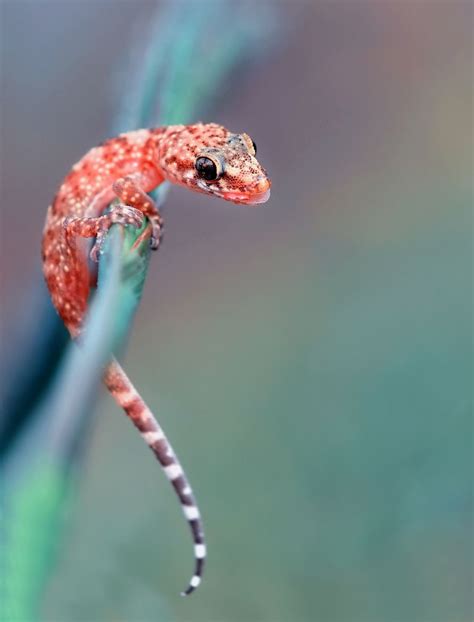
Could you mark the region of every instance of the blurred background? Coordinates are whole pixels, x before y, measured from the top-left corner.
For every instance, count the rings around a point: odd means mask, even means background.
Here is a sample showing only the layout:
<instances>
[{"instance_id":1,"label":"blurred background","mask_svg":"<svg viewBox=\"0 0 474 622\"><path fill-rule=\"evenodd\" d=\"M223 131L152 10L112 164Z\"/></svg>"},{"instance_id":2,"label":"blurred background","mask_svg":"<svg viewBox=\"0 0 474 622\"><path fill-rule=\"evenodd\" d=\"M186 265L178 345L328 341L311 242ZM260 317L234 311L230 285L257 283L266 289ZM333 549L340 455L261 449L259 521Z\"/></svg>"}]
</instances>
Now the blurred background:
<instances>
[{"instance_id":1,"label":"blurred background","mask_svg":"<svg viewBox=\"0 0 474 622\"><path fill-rule=\"evenodd\" d=\"M124 365L170 437L191 479L205 520L210 558L203 586L188 600L178 597L191 571L191 547L185 522L168 483L132 426L102 389L83 451L64 525L41 592L41 619L48 621L404 622L467 621L472 619L472 201L473 197L472 4L468 2L226 2L226 19L217 23L217 1L177 2L181 16L165 32L167 4L148 2L41 2L2 2L1 283L4 385L19 381L9 374L10 355L23 347L25 322L43 332L31 296L45 296L40 267L40 240L47 206L70 166L124 122L140 56L132 53L155 22L170 40L182 41L180 21L192 15L223 33L238 18L254 29L251 45L242 39L241 62L217 80L205 106L193 120L214 121L252 136L273 182L271 201L257 209L245 209L172 188L165 204L166 240L158 255L152 256L146 287L129 341ZM210 59L207 36L195 61L204 74ZM171 100L177 107L187 94L186 79Z\"/></svg>"}]
</instances>

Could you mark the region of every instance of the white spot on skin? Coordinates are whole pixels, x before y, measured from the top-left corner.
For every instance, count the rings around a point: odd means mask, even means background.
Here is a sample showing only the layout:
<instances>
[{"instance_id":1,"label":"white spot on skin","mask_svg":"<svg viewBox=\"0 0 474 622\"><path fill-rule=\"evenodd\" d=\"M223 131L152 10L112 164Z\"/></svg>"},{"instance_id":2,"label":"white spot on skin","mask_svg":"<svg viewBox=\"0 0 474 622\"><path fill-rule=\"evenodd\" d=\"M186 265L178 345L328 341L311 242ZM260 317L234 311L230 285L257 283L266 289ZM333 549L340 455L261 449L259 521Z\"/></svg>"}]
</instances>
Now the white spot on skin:
<instances>
[{"instance_id":1,"label":"white spot on skin","mask_svg":"<svg viewBox=\"0 0 474 622\"><path fill-rule=\"evenodd\" d=\"M146 432L142 433L142 436L145 441L148 445L150 445L164 438L164 434L161 430L160 431L156 431Z\"/></svg>"},{"instance_id":2,"label":"white spot on skin","mask_svg":"<svg viewBox=\"0 0 474 622\"><path fill-rule=\"evenodd\" d=\"M150 420L150 412L145 408L138 417L143 424L147 424L145 423Z\"/></svg>"},{"instance_id":3,"label":"white spot on skin","mask_svg":"<svg viewBox=\"0 0 474 622\"><path fill-rule=\"evenodd\" d=\"M180 465L178 464L173 464L168 466L164 467L164 470L166 475L170 481L172 481L176 479L182 475L183 471Z\"/></svg>"},{"instance_id":4,"label":"white spot on skin","mask_svg":"<svg viewBox=\"0 0 474 622\"><path fill-rule=\"evenodd\" d=\"M199 519L200 515L198 508L195 506L191 506L183 505L182 507L185 515L188 520L194 520Z\"/></svg>"},{"instance_id":5,"label":"white spot on skin","mask_svg":"<svg viewBox=\"0 0 474 622\"><path fill-rule=\"evenodd\" d=\"M194 588L198 587L199 586L201 582L201 578L199 576L195 575L191 578L190 585Z\"/></svg>"},{"instance_id":6,"label":"white spot on skin","mask_svg":"<svg viewBox=\"0 0 474 622\"><path fill-rule=\"evenodd\" d=\"M196 544L194 547L195 557L199 559L205 558L206 554L206 546L203 544Z\"/></svg>"},{"instance_id":7,"label":"white spot on skin","mask_svg":"<svg viewBox=\"0 0 474 622\"><path fill-rule=\"evenodd\" d=\"M192 490L189 485L187 485L182 489L182 493L185 495L190 495L192 494Z\"/></svg>"},{"instance_id":8,"label":"white spot on skin","mask_svg":"<svg viewBox=\"0 0 474 622\"><path fill-rule=\"evenodd\" d=\"M135 400L136 396L134 392L132 391L128 391L121 393L117 394L117 399L119 399L122 406L122 407L126 408L132 404Z\"/></svg>"}]
</instances>

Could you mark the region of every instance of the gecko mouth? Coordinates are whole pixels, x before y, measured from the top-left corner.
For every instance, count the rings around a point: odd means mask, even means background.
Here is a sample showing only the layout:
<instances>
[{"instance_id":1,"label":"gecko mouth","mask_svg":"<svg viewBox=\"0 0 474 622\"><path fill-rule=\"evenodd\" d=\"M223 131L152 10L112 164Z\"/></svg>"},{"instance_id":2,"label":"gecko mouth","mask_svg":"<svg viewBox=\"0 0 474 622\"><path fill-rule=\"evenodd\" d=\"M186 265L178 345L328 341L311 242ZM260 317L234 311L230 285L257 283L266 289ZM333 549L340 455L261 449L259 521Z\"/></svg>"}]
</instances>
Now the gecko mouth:
<instances>
[{"instance_id":1,"label":"gecko mouth","mask_svg":"<svg viewBox=\"0 0 474 622\"><path fill-rule=\"evenodd\" d=\"M198 181L198 186L200 189L217 197L236 204L255 205L264 203L269 199L271 183L267 178L263 180L259 181L253 190L248 192L228 191L222 190L206 184L201 181Z\"/></svg>"},{"instance_id":2,"label":"gecko mouth","mask_svg":"<svg viewBox=\"0 0 474 622\"><path fill-rule=\"evenodd\" d=\"M247 193L242 193L232 192L224 193L223 198L234 203L240 204L253 205L263 204L269 199L270 195L270 187L266 191L249 194Z\"/></svg>"}]
</instances>

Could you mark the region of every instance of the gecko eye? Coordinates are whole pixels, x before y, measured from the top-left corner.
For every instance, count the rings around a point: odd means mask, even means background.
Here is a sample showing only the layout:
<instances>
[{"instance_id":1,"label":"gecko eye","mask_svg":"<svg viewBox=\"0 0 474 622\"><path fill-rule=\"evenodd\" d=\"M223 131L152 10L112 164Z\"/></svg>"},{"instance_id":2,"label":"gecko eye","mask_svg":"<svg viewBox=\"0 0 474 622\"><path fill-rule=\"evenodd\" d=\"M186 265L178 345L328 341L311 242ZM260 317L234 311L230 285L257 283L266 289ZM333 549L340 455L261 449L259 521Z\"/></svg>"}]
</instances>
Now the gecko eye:
<instances>
[{"instance_id":1,"label":"gecko eye","mask_svg":"<svg viewBox=\"0 0 474 622\"><path fill-rule=\"evenodd\" d=\"M208 181L213 181L217 180L220 175L218 171L218 167L214 161L207 157L198 157L196 161L195 166L197 172L200 177Z\"/></svg>"},{"instance_id":2,"label":"gecko eye","mask_svg":"<svg viewBox=\"0 0 474 622\"><path fill-rule=\"evenodd\" d=\"M257 148L256 144L248 134L244 133L233 137L229 140L234 140L239 141L241 145L243 144L251 155L256 156Z\"/></svg>"}]
</instances>

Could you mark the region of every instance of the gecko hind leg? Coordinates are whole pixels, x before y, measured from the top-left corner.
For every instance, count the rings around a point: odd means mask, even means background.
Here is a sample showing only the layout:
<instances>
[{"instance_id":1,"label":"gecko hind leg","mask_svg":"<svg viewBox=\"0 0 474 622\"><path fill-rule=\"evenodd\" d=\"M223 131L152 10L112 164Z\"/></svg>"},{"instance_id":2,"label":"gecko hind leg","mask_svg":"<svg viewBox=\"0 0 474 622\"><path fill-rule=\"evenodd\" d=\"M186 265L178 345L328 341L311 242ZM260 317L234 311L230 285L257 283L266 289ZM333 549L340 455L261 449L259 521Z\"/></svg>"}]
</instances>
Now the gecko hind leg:
<instances>
[{"instance_id":1,"label":"gecko hind leg","mask_svg":"<svg viewBox=\"0 0 474 622\"><path fill-rule=\"evenodd\" d=\"M97 217L86 217L82 218L74 217L69 217L64 220L63 226L66 232L66 237L69 243L71 243L71 237L79 236L88 238L97 237L90 253L90 257L94 262L98 262L100 255L103 251L104 244L107 232L113 224L119 224L124 226L131 225L138 228L142 226L145 216L140 210L130 206L121 204L114 204L107 213Z\"/></svg>"}]
</instances>

